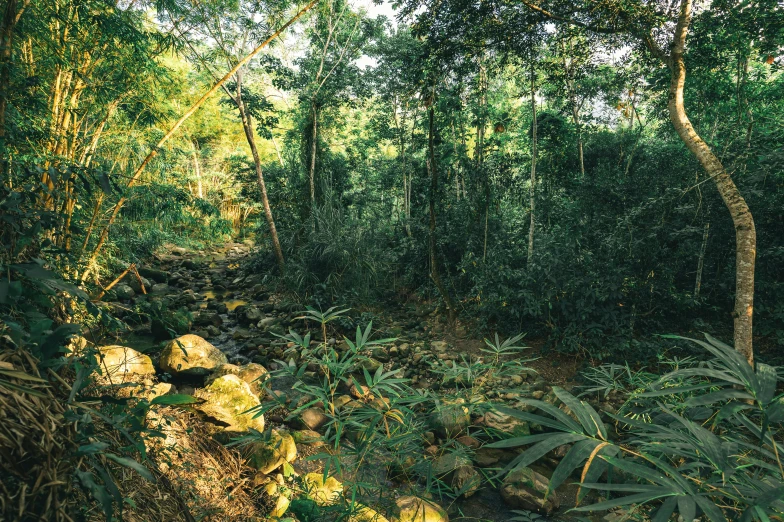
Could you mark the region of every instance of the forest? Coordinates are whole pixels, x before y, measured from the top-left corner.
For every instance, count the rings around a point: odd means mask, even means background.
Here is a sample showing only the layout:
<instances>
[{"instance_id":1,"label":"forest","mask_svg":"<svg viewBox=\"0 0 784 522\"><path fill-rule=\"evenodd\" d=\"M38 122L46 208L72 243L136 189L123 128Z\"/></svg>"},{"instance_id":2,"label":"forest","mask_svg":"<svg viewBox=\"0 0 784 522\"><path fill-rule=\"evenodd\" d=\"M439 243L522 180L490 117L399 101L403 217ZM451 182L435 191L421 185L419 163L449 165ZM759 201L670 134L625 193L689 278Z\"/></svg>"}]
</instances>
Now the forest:
<instances>
[{"instance_id":1,"label":"forest","mask_svg":"<svg viewBox=\"0 0 784 522\"><path fill-rule=\"evenodd\" d=\"M769 0L0 0L0 521L561 522L784 522L784 3Z\"/></svg>"}]
</instances>

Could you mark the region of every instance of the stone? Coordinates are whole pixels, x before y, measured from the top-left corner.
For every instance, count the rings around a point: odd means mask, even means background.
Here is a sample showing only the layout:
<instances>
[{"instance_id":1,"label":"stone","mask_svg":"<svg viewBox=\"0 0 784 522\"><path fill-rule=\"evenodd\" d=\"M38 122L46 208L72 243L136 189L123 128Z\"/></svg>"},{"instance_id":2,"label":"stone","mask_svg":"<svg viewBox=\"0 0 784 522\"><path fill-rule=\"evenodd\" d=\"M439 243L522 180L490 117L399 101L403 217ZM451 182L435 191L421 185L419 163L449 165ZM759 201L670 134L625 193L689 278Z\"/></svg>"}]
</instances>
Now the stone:
<instances>
[{"instance_id":1,"label":"stone","mask_svg":"<svg viewBox=\"0 0 784 522\"><path fill-rule=\"evenodd\" d=\"M263 313L257 306L248 305L241 306L238 306L235 310L236 317L238 322L243 325L247 325L256 324L265 317Z\"/></svg>"},{"instance_id":2,"label":"stone","mask_svg":"<svg viewBox=\"0 0 784 522\"><path fill-rule=\"evenodd\" d=\"M295 431L291 434L294 440L298 444L302 444L309 445L315 447L319 447L324 445L323 439L319 433L311 430L299 430Z\"/></svg>"},{"instance_id":3,"label":"stone","mask_svg":"<svg viewBox=\"0 0 784 522\"><path fill-rule=\"evenodd\" d=\"M269 374L267 370L262 365L255 363L248 363L240 366L232 364L223 364L217 367L213 373L207 377L205 384L209 384L216 379L224 375L230 374L235 375L248 384L252 392L258 396L264 395L263 384Z\"/></svg>"},{"instance_id":4,"label":"stone","mask_svg":"<svg viewBox=\"0 0 784 522\"><path fill-rule=\"evenodd\" d=\"M290 503L290 499L281 493L278 483L270 482L265 485L264 490L266 494L275 500L275 504L269 515L272 519L282 517L288 509Z\"/></svg>"},{"instance_id":5,"label":"stone","mask_svg":"<svg viewBox=\"0 0 784 522\"><path fill-rule=\"evenodd\" d=\"M356 383L352 383L349 390L351 396L359 400L369 401L374 399L374 397L370 390L367 386L361 384L357 387Z\"/></svg>"},{"instance_id":6,"label":"stone","mask_svg":"<svg viewBox=\"0 0 784 522\"><path fill-rule=\"evenodd\" d=\"M167 272L162 270L151 268L139 267L137 270L142 277L147 278L157 283L164 283L168 282L169 277Z\"/></svg>"},{"instance_id":7,"label":"stone","mask_svg":"<svg viewBox=\"0 0 784 522\"><path fill-rule=\"evenodd\" d=\"M128 300L133 298L137 293L128 285L123 284L121 285L117 285L113 290L115 295L118 300Z\"/></svg>"},{"instance_id":8,"label":"stone","mask_svg":"<svg viewBox=\"0 0 784 522\"><path fill-rule=\"evenodd\" d=\"M375 359L367 357L357 362L353 370L354 372L363 373L363 370L367 370L371 375L377 370L383 366L381 362Z\"/></svg>"},{"instance_id":9,"label":"stone","mask_svg":"<svg viewBox=\"0 0 784 522\"><path fill-rule=\"evenodd\" d=\"M328 477L324 481L324 475L320 472L311 472L304 476L303 481L308 497L312 499L315 503L322 506L331 504L338 501L343 492L343 487L342 483L332 476Z\"/></svg>"},{"instance_id":10,"label":"stone","mask_svg":"<svg viewBox=\"0 0 784 522\"><path fill-rule=\"evenodd\" d=\"M149 293L151 289L152 285L149 280L144 277L141 277L141 281L133 274L127 274L123 280L129 286L137 293L142 293L142 283L144 284L144 288L147 293Z\"/></svg>"},{"instance_id":11,"label":"stone","mask_svg":"<svg viewBox=\"0 0 784 522\"><path fill-rule=\"evenodd\" d=\"M330 420L320 408L312 407L310 408L304 409L300 415L300 420L302 427L310 430L317 431L325 425Z\"/></svg>"},{"instance_id":12,"label":"stone","mask_svg":"<svg viewBox=\"0 0 784 522\"><path fill-rule=\"evenodd\" d=\"M450 402L445 401L438 405L436 409L430 416L430 425L436 432L439 435L446 438L453 438L457 436L470 425L470 414L468 408L464 405L465 401L462 399L458 399Z\"/></svg>"},{"instance_id":13,"label":"stone","mask_svg":"<svg viewBox=\"0 0 784 522\"><path fill-rule=\"evenodd\" d=\"M510 507L549 514L559 508L559 502L557 496L553 494L544 499L549 485L548 479L529 468L525 467L511 471L503 481L500 492L503 499Z\"/></svg>"},{"instance_id":14,"label":"stone","mask_svg":"<svg viewBox=\"0 0 784 522\"><path fill-rule=\"evenodd\" d=\"M152 286L150 293L157 295L167 295L170 291L170 286L166 283L157 283Z\"/></svg>"},{"instance_id":15,"label":"stone","mask_svg":"<svg viewBox=\"0 0 784 522\"><path fill-rule=\"evenodd\" d=\"M155 370L151 358L131 348L118 345L112 345L98 348L102 357L101 366L101 370L104 374L104 377L110 378L112 382L125 382L137 380L140 377L150 376L155 374Z\"/></svg>"},{"instance_id":16,"label":"stone","mask_svg":"<svg viewBox=\"0 0 784 522\"><path fill-rule=\"evenodd\" d=\"M269 474L286 463L291 463L297 458L297 450L294 438L286 431L271 430L269 441L258 441L248 445L244 450L246 457L246 464L265 474Z\"/></svg>"},{"instance_id":17,"label":"stone","mask_svg":"<svg viewBox=\"0 0 784 522\"><path fill-rule=\"evenodd\" d=\"M436 352L446 352L448 349L448 343L445 341L431 341L430 345L432 350Z\"/></svg>"},{"instance_id":18,"label":"stone","mask_svg":"<svg viewBox=\"0 0 784 522\"><path fill-rule=\"evenodd\" d=\"M476 465L483 468L491 467L498 463L504 456L504 451L500 449L483 447L478 449L474 452L473 460Z\"/></svg>"},{"instance_id":19,"label":"stone","mask_svg":"<svg viewBox=\"0 0 784 522\"><path fill-rule=\"evenodd\" d=\"M528 422L510 416L496 411L490 411L485 414L484 419L484 425L488 428L496 430L499 432L516 437L530 435L530 426Z\"/></svg>"},{"instance_id":20,"label":"stone","mask_svg":"<svg viewBox=\"0 0 784 522\"><path fill-rule=\"evenodd\" d=\"M261 432L264 428L264 417L260 416L255 418L253 413L246 413L251 409L259 406L260 402L258 398L251 390L248 384L235 375L228 374L218 378L205 388L196 390L195 397L206 400L204 403L196 405L195 407L224 426L228 431L243 432L251 428Z\"/></svg>"},{"instance_id":21,"label":"stone","mask_svg":"<svg viewBox=\"0 0 784 522\"><path fill-rule=\"evenodd\" d=\"M159 364L162 370L173 374L206 375L223 364L228 363L226 355L210 343L197 335L187 334L170 341L162 351Z\"/></svg>"},{"instance_id":22,"label":"stone","mask_svg":"<svg viewBox=\"0 0 784 522\"><path fill-rule=\"evenodd\" d=\"M461 436L456 439L456 441L471 449L478 449L481 444L476 438L469 436Z\"/></svg>"},{"instance_id":23,"label":"stone","mask_svg":"<svg viewBox=\"0 0 784 522\"><path fill-rule=\"evenodd\" d=\"M449 518L445 510L433 502L413 496L404 496L396 499L395 508L397 522L448 522Z\"/></svg>"},{"instance_id":24,"label":"stone","mask_svg":"<svg viewBox=\"0 0 784 522\"><path fill-rule=\"evenodd\" d=\"M218 327L223 324L223 320L219 313L215 311L205 310L201 310L194 318L194 325L199 326L213 326Z\"/></svg>"},{"instance_id":25,"label":"stone","mask_svg":"<svg viewBox=\"0 0 784 522\"><path fill-rule=\"evenodd\" d=\"M464 498L468 498L478 490L481 483L481 479L479 474L473 467L468 459L455 453L447 453L433 460L432 466L432 470L435 475L451 485L455 492L459 492Z\"/></svg>"}]
</instances>

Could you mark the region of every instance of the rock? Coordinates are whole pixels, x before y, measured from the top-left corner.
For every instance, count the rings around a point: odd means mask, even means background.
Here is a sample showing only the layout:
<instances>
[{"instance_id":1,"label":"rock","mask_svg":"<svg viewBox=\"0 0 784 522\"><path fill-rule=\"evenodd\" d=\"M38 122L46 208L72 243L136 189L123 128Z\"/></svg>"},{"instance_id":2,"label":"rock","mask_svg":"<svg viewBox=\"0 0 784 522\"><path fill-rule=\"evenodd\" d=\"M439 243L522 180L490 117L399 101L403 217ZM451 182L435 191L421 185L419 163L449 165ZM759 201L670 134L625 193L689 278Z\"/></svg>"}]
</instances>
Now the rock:
<instances>
[{"instance_id":1,"label":"rock","mask_svg":"<svg viewBox=\"0 0 784 522\"><path fill-rule=\"evenodd\" d=\"M300 420L302 427L310 430L317 431L325 425L330 420L320 408L312 407L304 410L300 415L299 421Z\"/></svg>"},{"instance_id":2,"label":"rock","mask_svg":"<svg viewBox=\"0 0 784 522\"><path fill-rule=\"evenodd\" d=\"M470 425L470 416L468 408L464 406L464 399L458 399L451 402L443 401L430 416L430 426L441 436L447 438L453 438L457 436Z\"/></svg>"},{"instance_id":3,"label":"rock","mask_svg":"<svg viewBox=\"0 0 784 522\"><path fill-rule=\"evenodd\" d=\"M133 298L137 294L130 286L125 284L121 284L116 286L113 290L117 300L128 300Z\"/></svg>"},{"instance_id":4,"label":"rock","mask_svg":"<svg viewBox=\"0 0 784 522\"><path fill-rule=\"evenodd\" d=\"M471 449L478 449L481 444L476 438L468 436L461 436L456 439L456 441Z\"/></svg>"},{"instance_id":5,"label":"rock","mask_svg":"<svg viewBox=\"0 0 784 522\"><path fill-rule=\"evenodd\" d=\"M282 493L277 483L273 482L268 482L264 488L265 493L272 498L275 499L275 504L269 515L273 519L282 517L288 509L290 503L290 499L284 495Z\"/></svg>"},{"instance_id":6,"label":"rock","mask_svg":"<svg viewBox=\"0 0 784 522\"><path fill-rule=\"evenodd\" d=\"M223 320L218 312L214 311L205 310L201 310L194 318L194 325L199 326L213 326L217 327L223 325Z\"/></svg>"},{"instance_id":7,"label":"rock","mask_svg":"<svg viewBox=\"0 0 784 522\"><path fill-rule=\"evenodd\" d=\"M390 522L387 518L383 516L376 511L368 507L361 504L356 504L354 512L349 517L347 522Z\"/></svg>"},{"instance_id":8,"label":"rock","mask_svg":"<svg viewBox=\"0 0 784 522\"><path fill-rule=\"evenodd\" d=\"M301 444L310 445L314 447L324 446L324 443L319 433L311 430L298 430L291 434L294 440L297 444Z\"/></svg>"},{"instance_id":9,"label":"rock","mask_svg":"<svg viewBox=\"0 0 784 522\"><path fill-rule=\"evenodd\" d=\"M448 522L449 518L445 510L433 502L412 496L404 496L397 499L395 509L397 518L397 522Z\"/></svg>"},{"instance_id":10,"label":"rock","mask_svg":"<svg viewBox=\"0 0 784 522\"><path fill-rule=\"evenodd\" d=\"M228 362L226 355L207 341L197 335L187 334L170 341L163 350L160 359L160 368L173 374L206 375L219 366Z\"/></svg>"},{"instance_id":11,"label":"rock","mask_svg":"<svg viewBox=\"0 0 784 522\"><path fill-rule=\"evenodd\" d=\"M248 326L246 325L256 324L264 318L263 312L255 306L249 305L243 305L237 307L235 310L235 314L238 322L242 325Z\"/></svg>"},{"instance_id":12,"label":"rock","mask_svg":"<svg viewBox=\"0 0 784 522\"><path fill-rule=\"evenodd\" d=\"M432 350L436 352L446 352L448 349L448 343L445 341L431 341L430 345Z\"/></svg>"},{"instance_id":13,"label":"rock","mask_svg":"<svg viewBox=\"0 0 784 522\"><path fill-rule=\"evenodd\" d=\"M559 508L559 502L556 495L550 495L545 501L545 496L549 483L548 479L527 467L511 471L504 480L500 492L504 501L511 507L550 514Z\"/></svg>"},{"instance_id":14,"label":"rock","mask_svg":"<svg viewBox=\"0 0 784 522\"><path fill-rule=\"evenodd\" d=\"M331 504L338 501L343 492L343 487L342 483L333 477L328 477L324 481L324 475L320 472L313 472L305 475L303 481L308 497L312 499L317 504L322 506Z\"/></svg>"},{"instance_id":15,"label":"rock","mask_svg":"<svg viewBox=\"0 0 784 522\"><path fill-rule=\"evenodd\" d=\"M374 399L374 397L370 390L367 386L360 384L358 389L356 383L352 383L352 384L349 390L351 396L359 400L369 401Z\"/></svg>"},{"instance_id":16,"label":"rock","mask_svg":"<svg viewBox=\"0 0 784 522\"><path fill-rule=\"evenodd\" d=\"M503 458L504 454L503 450L494 448L488 448L480 448L475 451L473 459L476 465L483 468L490 467L498 463Z\"/></svg>"},{"instance_id":17,"label":"rock","mask_svg":"<svg viewBox=\"0 0 784 522\"><path fill-rule=\"evenodd\" d=\"M169 278L168 272L162 270L151 268L139 267L138 270L139 274L143 277L154 281L157 283L167 283Z\"/></svg>"},{"instance_id":18,"label":"rock","mask_svg":"<svg viewBox=\"0 0 784 522\"><path fill-rule=\"evenodd\" d=\"M367 370L371 375L377 370L383 366L381 362L375 359L367 357L361 360L354 365L353 371L356 372L363 373L363 370Z\"/></svg>"},{"instance_id":19,"label":"rock","mask_svg":"<svg viewBox=\"0 0 784 522\"><path fill-rule=\"evenodd\" d=\"M123 280L129 286L137 293L142 293L142 282L145 290L148 294L150 292L152 285L149 280L144 277L141 277L141 282L134 274L128 274Z\"/></svg>"},{"instance_id":20,"label":"rock","mask_svg":"<svg viewBox=\"0 0 784 522\"><path fill-rule=\"evenodd\" d=\"M157 283L152 286L150 293L157 295L166 295L170 293L171 289L167 283Z\"/></svg>"},{"instance_id":21,"label":"rock","mask_svg":"<svg viewBox=\"0 0 784 522\"><path fill-rule=\"evenodd\" d=\"M213 373L206 379L205 384L209 384L221 376L230 374L235 375L248 384L251 390L255 395L260 396L264 394L263 384L268 375L268 371L261 365L256 363L250 363L239 366L232 364L223 364L217 367Z\"/></svg>"},{"instance_id":22,"label":"rock","mask_svg":"<svg viewBox=\"0 0 784 522\"><path fill-rule=\"evenodd\" d=\"M218 378L205 388L197 390L194 395L198 398L205 399L205 403L197 405L196 408L226 427L228 431L242 432L252 428L258 431L264 431L264 420L263 415L253 419L254 414L247 411L260 405L259 399L251 390L248 384L235 375L228 374Z\"/></svg>"},{"instance_id":23,"label":"rock","mask_svg":"<svg viewBox=\"0 0 784 522\"><path fill-rule=\"evenodd\" d=\"M484 415L484 425L489 428L496 430L502 433L517 437L530 435L530 426L527 422L496 411L490 411Z\"/></svg>"},{"instance_id":24,"label":"rock","mask_svg":"<svg viewBox=\"0 0 784 522\"><path fill-rule=\"evenodd\" d=\"M455 453L447 453L434 460L432 464L432 472L446 482L450 484L453 489L461 494L464 498L468 498L478 490L481 483L481 479L479 474L473 467L468 459Z\"/></svg>"},{"instance_id":25,"label":"rock","mask_svg":"<svg viewBox=\"0 0 784 522\"><path fill-rule=\"evenodd\" d=\"M102 357L101 370L106 378L110 378L112 382L125 382L138 380L138 378L153 375L155 374L155 369L149 357L131 348L118 345L112 345L98 348Z\"/></svg>"},{"instance_id":26,"label":"rock","mask_svg":"<svg viewBox=\"0 0 784 522\"><path fill-rule=\"evenodd\" d=\"M269 441L258 441L248 445L244 451L247 464L265 474L269 474L280 467L285 463L291 463L297 458L297 450L295 441L291 435L284 431L279 431L272 429Z\"/></svg>"}]
</instances>

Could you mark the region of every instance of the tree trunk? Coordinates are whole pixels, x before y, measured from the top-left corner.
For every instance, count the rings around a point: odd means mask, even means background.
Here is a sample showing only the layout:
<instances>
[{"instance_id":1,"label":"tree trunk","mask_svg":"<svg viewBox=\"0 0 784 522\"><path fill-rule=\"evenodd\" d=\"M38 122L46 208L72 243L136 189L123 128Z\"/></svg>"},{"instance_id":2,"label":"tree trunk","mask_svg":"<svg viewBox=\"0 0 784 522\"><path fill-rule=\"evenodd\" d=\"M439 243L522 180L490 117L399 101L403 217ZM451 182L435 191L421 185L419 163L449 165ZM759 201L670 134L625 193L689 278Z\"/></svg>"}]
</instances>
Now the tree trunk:
<instances>
[{"instance_id":1,"label":"tree trunk","mask_svg":"<svg viewBox=\"0 0 784 522\"><path fill-rule=\"evenodd\" d=\"M24 0L20 9L17 0L6 0L5 10L3 14L2 23L0 27L0 168L0 172L4 172L5 168L4 162L7 161L5 137L6 119L6 112L10 87L10 79L12 63L13 49L13 36L15 27L22 15L30 0Z\"/></svg>"},{"instance_id":2,"label":"tree trunk","mask_svg":"<svg viewBox=\"0 0 784 522\"><path fill-rule=\"evenodd\" d=\"M317 133L318 118L318 114L315 102L312 105L312 122L311 145L311 149L309 171L309 184L310 190L311 212L315 205L315 170L317 147L318 131Z\"/></svg>"},{"instance_id":3,"label":"tree trunk","mask_svg":"<svg viewBox=\"0 0 784 522\"><path fill-rule=\"evenodd\" d=\"M528 241L528 251L527 260L529 267L532 261L534 246L535 216L536 171L537 161L537 119L535 89L535 74L534 63L532 59L531 66L531 88L530 93L531 97L532 117L532 151L529 204L530 206L530 223Z\"/></svg>"},{"instance_id":4,"label":"tree trunk","mask_svg":"<svg viewBox=\"0 0 784 522\"><path fill-rule=\"evenodd\" d=\"M438 171L435 162L434 139L434 109L433 105L435 102L431 99L429 111L428 154L426 162L426 166L431 178L429 201L429 253L431 269L431 276L438 291L441 295L447 307L449 324L454 324L456 312L454 305L450 296L443 284L440 277L437 260L436 221L436 213L435 208L438 184Z\"/></svg>"},{"instance_id":5,"label":"tree trunk","mask_svg":"<svg viewBox=\"0 0 784 522\"><path fill-rule=\"evenodd\" d=\"M754 360L752 331L755 259L756 255L756 233L753 217L745 201L734 182L709 146L695 131L686 113L684 105L684 87L686 76L686 69L684 61L685 45L692 13L692 0L681 0L680 13L675 31L671 54L668 61L671 71L671 80L668 107L670 118L676 131L687 147L698 160L709 176L713 179L733 221L736 235L736 283L735 302L733 314L734 322L734 346L752 365Z\"/></svg>"},{"instance_id":6,"label":"tree trunk","mask_svg":"<svg viewBox=\"0 0 784 522\"><path fill-rule=\"evenodd\" d=\"M710 224L708 221L704 226L704 231L698 262L695 280L695 286L693 296L695 300L699 298L701 287L701 282L704 264L704 260L706 253Z\"/></svg>"},{"instance_id":7,"label":"tree trunk","mask_svg":"<svg viewBox=\"0 0 784 522\"><path fill-rule=\"evenodd\" d=\"M320 0L312 0L310 2L257 47L236 64L232 69L186 111L180 118L151 150L130 178L127 184L128 188L135 184L150 162L158 153L161 147L172 137L182 124L200 108L204 103L208 99L223 86L226 81L232 77L255 56L275 39L287 28L317 4ZM81 280L82 284L86 279L99 254L100 250L108 237L110 228L116 219L122 207L126 201L126 197L121 197L115 205L108 221L102 230L101 234L88 262L86 269L82 274Z\"/></svg>"},{"instance_id":8,"label":"tree trunk","mask_svg":"<svg viewBox=\"0 0 784 522\"><path fill-rule=\"evenodd\" d=\"M203 187L201 173L200 163L199 159L198 146L196 140L192 140L192 144L193 160L195 173L197 182L197 194L200 199L204 199Z\"/></svg>"},{"instance_id":9,"label":"tree trunk","mask_svg":"<svg viewBox=\"0 0 784 522\"><path fill-rule=\"evenodd\" d=\"M242 72L240 69L236 76L237 84L236 97L235 101L239 110L245 134L252 153L258 182L260 188L265 217L269 227L271 240L280 273L283 274L285 267L284 259L270 205L258 151L256 146L251 117L246 111L242 97L241 89L242 81Z\"/></svg>"}]
</instances>

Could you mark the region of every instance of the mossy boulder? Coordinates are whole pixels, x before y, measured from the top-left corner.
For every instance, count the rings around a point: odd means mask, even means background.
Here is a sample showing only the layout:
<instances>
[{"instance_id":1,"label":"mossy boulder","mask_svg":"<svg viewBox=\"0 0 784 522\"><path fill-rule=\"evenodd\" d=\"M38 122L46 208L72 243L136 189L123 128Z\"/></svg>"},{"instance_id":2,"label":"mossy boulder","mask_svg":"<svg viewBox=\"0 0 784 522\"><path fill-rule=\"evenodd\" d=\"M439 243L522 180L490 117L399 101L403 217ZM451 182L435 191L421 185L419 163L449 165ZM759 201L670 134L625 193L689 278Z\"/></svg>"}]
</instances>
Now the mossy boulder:
<instances>
[{"instance_id":1,"label":"mossy boulder","mask_svg":"<svg viewBox=\"0 0 784 522\"><path fill-rule=\"evenodd\" d=\"M427 500L412 496L404 496L396 499L395 511L397 522L449 522L447 512L437 504Z\"/></svg>"},{"instance_id":2,"label":"mossy boulder","mask_svg":"<svg viewBox=\"0 0 784 522\"><path fill-rule=\"evenodd\" d=\"M528 422L521 420L500 412L494 411L488 411L484 417L484 425L489 428L510 436L517 437L530 435L530 426Z\"/></svg>"},{"instance_id":3,"label":"mossy boulder","mask_svg":"<svg viewBox=\"0 0 784 522\"><path fill-rule=\"evenodd\" d=\"M323 473L319 472L312 472L307 474L303 478L303 483L306 490L308 498L312 499L317 505L328 505L337 501L343 493L343 484L335 478L330 476L325 479Z\"/></svg>"},{"instance_id":4,"label":"mossy boulder","mask_svg":"<svg viewBox=\"0 0 784 522\"><path fill-rule=\"evenodd\" d=\"M155 370L151 358L129 347L117 345L110 345L99 348L101 359L101 369L105 377L115 383L120 382L136 381L155 374Z\"/></svg>"},{"instance_id":5,"label":"mossy boulder","mask_svg":"<svg viewBox=\"0 0 784 522\"><path fill-rule=\"evenodd\" d=\"M220 366L228 362L226 355L210 343L201 337L192 334L188 334L179 337L167 343L161 354L160 361L160 369L174 374L207 375Z\"/></svg>"},{"instance_id":6,"label":"mossy boulder","mask_svg":"<svg viewBox=\"0 0 784 522\"><path fill-rule=\"evenodd\" d=\"M463 399L459 399L451 402L442 402L430 416L430 425L441 437L450 438L456 437L466 429L470 424L470 413Z\"/></svg>"},{"instance_id":7,"label":"mossy boulder","mask_svg":"<svg viewBox=\"0 0 784 522\"><path fill-rule=\"evenodd\" d=\"M242 380L248 384L250 388L257 396L261 396L264 392L263 385L264 380L268 377L268 371L262 365L255 363L250 363L239 366L229 363L218 366L211 375L207 377L205 383L209 384L216 379L224 375L232 374L237 376Z\"/></svg>"},{"instance_id":8,"label":"mossy boulder","mask_svg":"<svg viewBox=\"0 0 784 522\"><path fill-rule=\"evenodd\" d=\"M268 440L255 442L247 446L246 451L247 464L265 474L269 474L284 464L293 462L297 456L297 450L295 441L291 435L284 431L278 431L273 429Z\"/></svg>"},{"instance_id":9,"label":"mossy boulder","mask_svg":"<svg viewBox=\"0 0 784 522\"><path fill-rule=\"evenodd\" d=\"M264 420L263 415L255 418L253 413L247 411L260 405L259 399L251 390L248 384L235 375L228 374L214 380L210 385L195 392L194 396L205 401L195 407L225 427L227 431L238 432L244 432L251 428L262 432L264 428Z\"/></svg>"},{"instance_id":10,"label":"mossy boulder","mask_svg":"<svg viewBox=\"0 0 784 522\"><path fill-rule=\"evenodd\" d=\"M477 492L481 483L481 478L478 472L476 471L468 458L454 453L447 453L435 459L432 463L432 470L435 475L448 484L463 497L467 498Z\"/></svg>"},{"instance_id":11,"label":"mossy boulder","mask_svg":"<svg viewBox=\"0 0 784 522\"><path fill-rule=\"evenodd\" d=\"M549 479L529 468L525 467L511 471L503 481L500 492L504 501L511 507L548 514L558 509L559 505L558 497L553 494L545 498L549 485Z\"/></svg>"}]
</instances>

